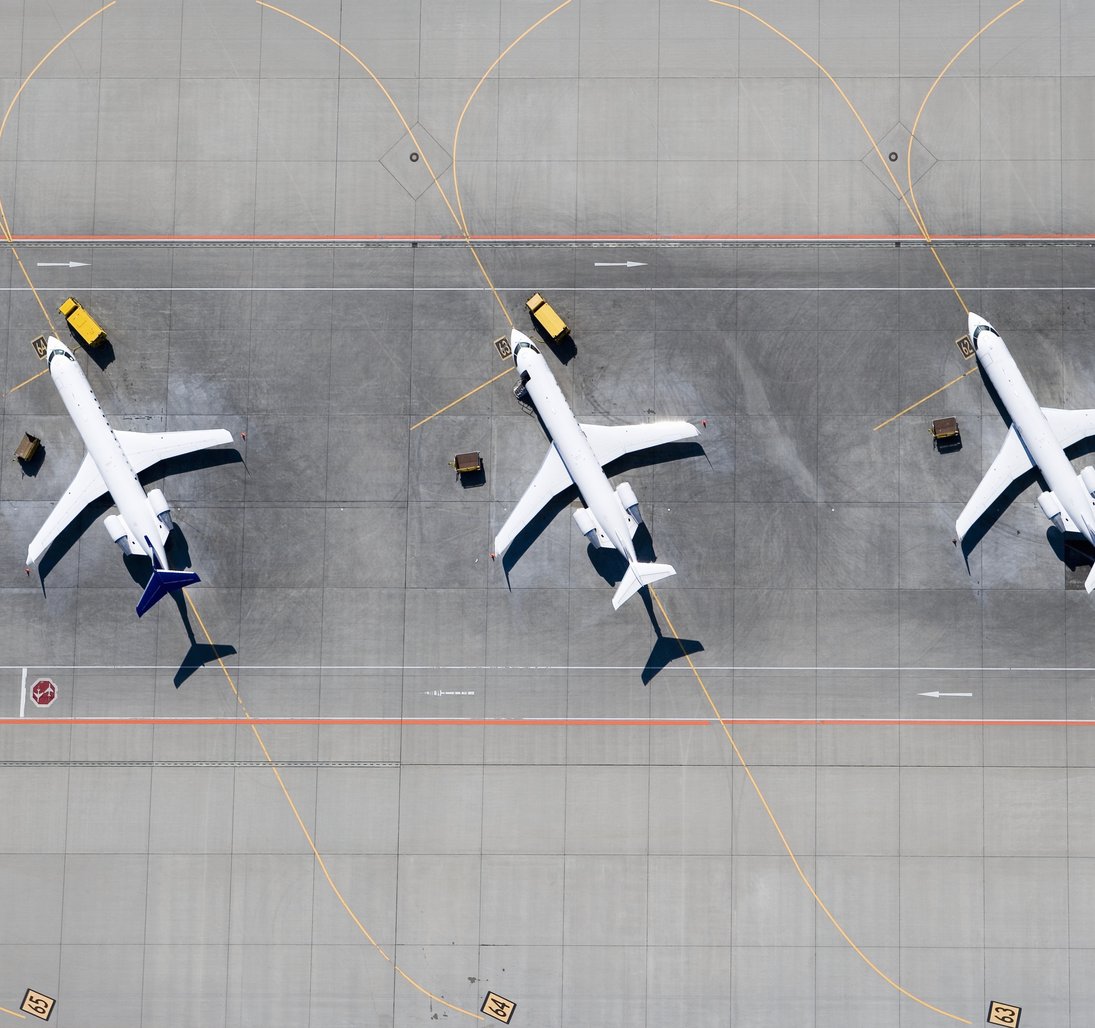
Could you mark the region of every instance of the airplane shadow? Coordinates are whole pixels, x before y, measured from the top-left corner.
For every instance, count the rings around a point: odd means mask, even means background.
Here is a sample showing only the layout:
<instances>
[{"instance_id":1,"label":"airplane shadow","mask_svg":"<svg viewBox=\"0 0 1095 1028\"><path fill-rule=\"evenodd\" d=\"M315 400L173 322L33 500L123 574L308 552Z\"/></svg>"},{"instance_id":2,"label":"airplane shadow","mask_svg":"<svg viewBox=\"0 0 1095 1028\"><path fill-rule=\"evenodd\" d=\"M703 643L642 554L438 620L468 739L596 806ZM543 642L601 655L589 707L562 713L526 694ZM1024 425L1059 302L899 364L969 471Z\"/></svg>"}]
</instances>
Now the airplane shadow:
<instances>
[{"instance_id":1,"label":"airplane shadow","mask_svg":"<svg viewBox=\"0 0 1095 1028\"><path fill-rule=\"evenodd\" d=\"M238 651L230 645L199 643L192 628L188 607L182 591L170 594L178 609L190 643L189 647L173 678L173 683L177 690L197 671L209 663L235 655Z\"/></svg>"},{"instance_id":2,"label":"airplane shadow","mask_svg":"<svg viewBox=\"0 0 1095 1028\"><path fill-rule=\"evenodd\" d=\"M655 613L653 601L649 593L649 587L643 587L639 593L657 637L640 676L643 684L647 685L668 665L679 658L704 651L703 645L699 640L678 638L664 635Z\"/></svg>"},{"instance_id":3,"label":"airplane shadow","mask_svg":"<svg viewBox=\"0 0 1095 1028\"><path fill-rule=\"evenodd\" d=\"M44 592L45 580L50 573L88 529L115 505L109 494L104 494L86 507L57 537L38 563L38 573ZM242 453L235 449L220 450L206 450L169 459L151 466L140 474L139 478L143 486L147 487L149 483L184 472L215 467L233 463L243 463ZM187 562L183 567L189 567L189 553L183 538L183 549ZM145 581L152 571L149 566Z\"/></svg>"},{"instance_id":4,"label":"airplane shadow","mask_svg":"<svg viewBox=\"0 0 1095 1028\"><path fill-rule=\"evenodd\" d=\"M962 554L969 572L969 556L1006 510L1029 486L1037 482L1044 491L1047 485L1035 467L1014 481L973 525L963 540L961 546ZM1070 461L1095 454L1095 436L1066 448L1065 453ZM1062 554L1065 548L1077 548L1070 538L1066 539L1054 526L1050 526L1047 536L1052 532L1061 539L1058 545L1049 539L1055 553L1064 561Z\"/></svg>"},{"instance_id":5,"label":"airplane shadow","mask_svg":"<svg viewBox=\"0 0 1095 1028\"><path fill-rule=\"evenodd\" d=\"M625 455L605 466L605 473L609 478L629 471L695 456L707 456L701 444L692 440L670 443ZM578 496L577 488L572 485L552 499L525 527L512 542L502 560L503 569L508 580L509 571L559 513L570 505ZM613 553L620 561L624 560L614 550L592 551L603 555L593 561L594 565L605 580L610 580L597 562L608 560L604 555ZM645 538L649 542L649 533L643 523L636 535L636 551L642 560L651 560L639 551L641 533L645 533ZM617 583L622 575L622 568L615 579Z\"/></svg>"}]
</instances>

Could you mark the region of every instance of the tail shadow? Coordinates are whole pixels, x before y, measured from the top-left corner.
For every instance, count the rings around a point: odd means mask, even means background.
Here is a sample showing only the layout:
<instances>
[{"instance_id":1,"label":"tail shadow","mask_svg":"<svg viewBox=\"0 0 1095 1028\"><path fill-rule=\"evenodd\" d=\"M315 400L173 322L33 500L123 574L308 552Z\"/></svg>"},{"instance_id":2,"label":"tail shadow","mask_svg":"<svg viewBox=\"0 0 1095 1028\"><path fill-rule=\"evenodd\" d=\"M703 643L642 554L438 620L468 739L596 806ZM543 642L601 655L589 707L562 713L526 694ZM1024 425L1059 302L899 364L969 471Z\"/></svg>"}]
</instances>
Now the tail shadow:
<instances>
[{"instance_id":1,"label":"tail shadow","mask_svg":"<svg viewBox=\"0 0 1095 1028\"><path fill-rule=\"evenodd\" d=\"M188 607L184 596L181 591L171 594L178 608L190 645L173 678L173 683L177 690L198 670L208 664L234 655L238 652L233 646L204 643L198 643L191 624Z\"/></svg>"},{"instance_id":2,"label":"tail shadow","mask_svg":"<svg viewBox=\"0 0 1095 1028\"><path fill-rule=\"evenodd\" d=\"M646 686L666 667L675 660L704 650L702 643L698 640L664 635L655 614L653 601L649 593L649 587L643 587L640 593L656 635L656 639L641 674L641 680Z\"/></svg>"}]
</instances>

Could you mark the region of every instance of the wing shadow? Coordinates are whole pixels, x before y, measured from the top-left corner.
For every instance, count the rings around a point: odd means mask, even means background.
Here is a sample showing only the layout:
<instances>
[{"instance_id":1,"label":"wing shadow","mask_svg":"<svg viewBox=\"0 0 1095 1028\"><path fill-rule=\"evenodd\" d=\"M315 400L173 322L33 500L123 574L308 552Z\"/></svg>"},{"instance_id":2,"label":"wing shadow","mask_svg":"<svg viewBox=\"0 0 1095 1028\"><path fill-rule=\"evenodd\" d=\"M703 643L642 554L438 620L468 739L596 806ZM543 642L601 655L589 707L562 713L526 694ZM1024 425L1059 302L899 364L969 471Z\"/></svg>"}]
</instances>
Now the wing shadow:
<instances>
[{"instance_id":1,"label":"wing shadow","mask_svg":"<svg viewBox=\"0 0 1095 1028\"><path fill-rule=\"evenodd\" d=\"M973 525L962 541L961 548L963 557L969 570L968 558L970 554L1007 509L1029 486L1037 482L1044 492L1046 485L1037 468L1032 469L1013 481L1013 482ZM1071 461L1095 454L1095 435L1079 442L1065 449L1065 455ZM1073 546L1072 541L1060 545ZM1056 553L1059 548L1054 547Z\"/></svg>"},{"instance_id":2,"label":"wing shadow","mask_svg":"<svg viewBox=\"0 0 1095 1028\"><path fill-rule=\"evenodd\" d=\"M606 477L611 477L641 468L670 462L694 456L706 456L703 447L693 439L661 445L624 455L605 466ZM518 534L502 559L503 569L508 578L509 571L557 515L579 497L577 488L572 485L552 499ZM646 539L649 543L649 533L643 523L638 531L646 533ZM599 574L609 580L600 566L594 562ZM640 545L638 532L636 538L637 555ZM640 558L646 560L653 559L640 554ZM595 551L603 554L615 551ZM615 580L619 581L622 570Z\"/></svg>"},{"instance_id":3,"label":"wing shadow","mask_svg":"<svg viewBox=\"0 0 1095 1028\"><path fill-rule=\"evenodd\" d=\"M56 538L37 565L40 580L44 591L46 577L82 536L86 530L114 506L113 498L107 493L88 504L84 509ZM152 483L160 479L190 471L215 467L233 463L244 463L242 455L237 449L214 450L210 449L175 457L152 465L138 476L142 486L146 488ZM183 567L189 567L189 552L183 538L183 545L187 563Z\"/></svg>"}]
</instances>

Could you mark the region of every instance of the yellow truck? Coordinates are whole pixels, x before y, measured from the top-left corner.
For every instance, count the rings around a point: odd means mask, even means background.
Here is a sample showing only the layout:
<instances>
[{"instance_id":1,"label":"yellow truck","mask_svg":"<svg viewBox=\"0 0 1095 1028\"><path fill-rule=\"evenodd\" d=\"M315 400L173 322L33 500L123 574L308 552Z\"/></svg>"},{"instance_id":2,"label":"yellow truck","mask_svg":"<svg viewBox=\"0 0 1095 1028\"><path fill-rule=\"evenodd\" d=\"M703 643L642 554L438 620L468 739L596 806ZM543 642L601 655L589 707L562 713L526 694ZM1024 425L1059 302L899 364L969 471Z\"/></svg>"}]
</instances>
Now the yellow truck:
<instances>
[{"instance_id":1,"label":"yellow truck","mask_svg":"<svg viewBox=\"0 0 1095 1028\"><path fill-rule=\"evenodd\" d=\"M102 343L106 337L104 330L80 303L73 297L68 297L57 310L63 316L70 327L75 333L86 345L93 347Z\"/></svg>"},{"instance_id":2,"label":"yellow truck","mask_svg":"<svg viewBox=\"0 0 1095 1028\"><path fill-rule=\"evenodd\" d=\"M551 342L557 342L569 335L569 328L565 322L541 294L537 293L526 301L526 306L538 327Z\"/></svg>"}]
</instances>

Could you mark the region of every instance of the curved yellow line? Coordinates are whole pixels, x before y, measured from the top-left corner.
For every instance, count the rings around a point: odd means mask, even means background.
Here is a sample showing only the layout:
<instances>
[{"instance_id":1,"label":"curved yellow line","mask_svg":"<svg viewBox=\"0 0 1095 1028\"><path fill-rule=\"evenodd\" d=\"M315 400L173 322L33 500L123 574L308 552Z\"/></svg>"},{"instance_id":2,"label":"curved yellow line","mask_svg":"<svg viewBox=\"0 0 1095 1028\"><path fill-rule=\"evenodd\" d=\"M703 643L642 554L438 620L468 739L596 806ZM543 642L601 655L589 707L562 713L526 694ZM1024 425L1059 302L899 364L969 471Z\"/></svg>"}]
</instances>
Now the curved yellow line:
<instances>
[{"instance_id":1,"label":"curved yellow line","mask_svg":"<svg viewBox=\"0 0 1095 1028\"><path fill-rule=\"evenodd\" d=\"M51 56L75 34L93 20L115 4L117 0L110 0L105 5L82 20L51 47L36 64L22 81L8 105L0 122L0 139L2 139L7 123L17 101L30 81ZM47 310L17 250L2 201L0 201L0 229L23 275L43 314L52 334L57 336L57 331Z\"/></svg>"},{"instance_id":2,"label":"curved yellow line","mask_svg":"<svg viewBox=\"0 0 1095 1028\"><path fill-rule=\"evenodd\" d=\"M908 192L915 212L914 216L926 240L930 242L931 237L915 196L912 177L912 148L921 117L929 99L942 79L962 54L990 28L1012 11L1023 4L1027 0L1016 0L1011 5L987 22L961 47L953 55L936 77L925 95L915 116L909 138L907 152L907 170Z\"/></svg>"},{"instance_id":3,"label":"curved yellow line","mask_svg":"<svg viewBox=\"0 0 1095 1028\"><path fill-rule=\"evenodd\" d=\"M410 125L392 96L370 67L340 41L323 30L301 18L264 0L255 0L258 5L281 15L316 33L333 44L361 67L374 82L388 101L416 148L431 178L431 184L435 185L458 230L461 226L461 221L443 188L426 152L419 143ZM465 235L465 239L478 267L508 323L512 326L513 321L476 250Z\"/></svg>"},{"instance_id":4,"label":"curved yellow line","mask_svg":"<svg viewBox=\"0 0 1095 1028\"><path fill-rule=\"evenodd\" d=\"M744 757L686 648L681 644L681 651L704 694L717 722L725 734L741 767L745 773L780 840L798 875L819 908L843 939L872 971L902 995L927 1009L958 1022L968 1024L973 1022L933 1005L911 993L879 968L852 939L823 901L815 889L793 850L747 761ZM655 589L651 586L649 592L676 640L681 643L680 637Z\"/></svg>"},{"instance_id":5,"label":"curved yellow line","mask_svg":"<svg viewBox=\"0 0 1095 1028\"><path fill-rule=\"evenodd\" d=\"M364 937L404 980L425 996L449 1009L480 1021L486 1020L479 1014L462 1008L427 990L395 963L392 957L375 939L359 919L338 888L305 823L266 745L262 736L242 698L232 676L219 653L216 659L245 718L264 756L270 767L321 872L338 901ZM211 636L188 589L182 589L187 603L213 652L217 652Z\"/></svg>"},{"instance_id":6,"label":"curved yellow line","mask_svg":"<svg viewBox=\"0 0 1095 1028\"><path fill-rule=\"evenodd\" d=\"M464 118L469 108L485 81L506 56L533 31L557 13L571 4L574 0L564 0L557 7L546 13L517 36L492 62L480 78L467 99L457 121L453 141L453 180L456 202L459 213L459 225L466 238L470 235L462 206L457 173L457 159L459 138Z\"/></svg>"},{"instance_id":7,"label":"curved yellow line","mask_svg":"<svg viewBox=\"0 0 1095 1028\"><path fill-rule=\"evenodd\" d=\"M725 0L709 0L709 2L737 11L751 18L785 41L815 66L831 83L846 104L870 142L871 146L891 180L897 194L905 206L928 246L948 283L962 307L968 312L968 308L918 216L898 182L888 161L882 154L878 145L855 106L839 84L826 68L796 42L776 27L745 7Z\"/></svg>"}]
</instances>

